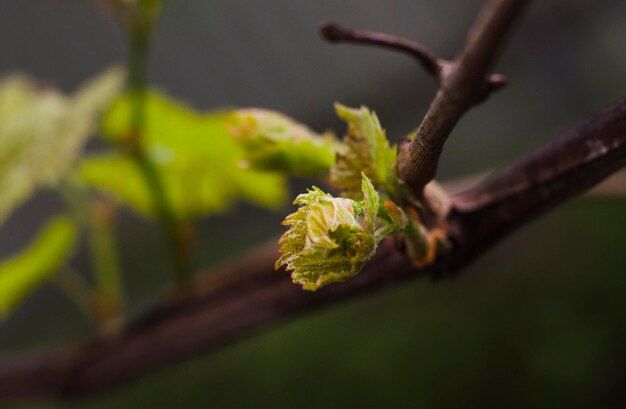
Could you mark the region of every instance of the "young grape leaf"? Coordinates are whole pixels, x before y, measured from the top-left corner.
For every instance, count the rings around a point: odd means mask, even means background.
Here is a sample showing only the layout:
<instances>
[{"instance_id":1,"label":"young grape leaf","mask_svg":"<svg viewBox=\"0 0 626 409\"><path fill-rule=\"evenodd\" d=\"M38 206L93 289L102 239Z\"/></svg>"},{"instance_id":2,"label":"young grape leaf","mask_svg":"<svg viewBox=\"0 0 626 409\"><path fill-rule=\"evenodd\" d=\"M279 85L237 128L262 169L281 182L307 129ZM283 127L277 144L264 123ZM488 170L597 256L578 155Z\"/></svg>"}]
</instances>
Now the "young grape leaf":
<instances>
[{"instance_id":1,"label":"young grape leaf","mask_svg":"<svg viewBox=\"0 0 626 409\"><path fill-rule=\"evenodd\" d=\"M391 196L395 194L398 182L395 169L397 150L395 146L391 147L376 115L364 106L359 109L349 108L340 104L335 105L338 116L348 123L348 130L344 140L345 148L339 152L330 173L330 180L333 185L340 189L345 196L355 198L361 198L361 171L370 179L375 187L383 189Z\"/></svg>"},{"instance_id":2,"label":"young grape leaf","mask_svg":"<svg viewBox=\"0 0 626 409\"><path fill-rule=\"evenodd\" d=\"M319 176L327 173L333 164L336 153L340 145L332 133L317 134L305 126L280 113L262 109L237 109L231 116L231 123L228 129L231 133L241 144L245 150L244 166L255 169L277 171L297 176Z\"/></svg>"},{"instance_id":3,"label":"young grape leaf","mask_svg":"<svg viewBox=\"0 0 626 409\"><path fill-rule=\"evenodd\" d=\"M21 75L14 75L6 78L0 82L0 192L0 224L8 217L12 210L24 202L37 188L55 185L70 169L88 137L93 132L100 114L120 91L124 80L124 71L118 68L111 68L85 84L73 96L66 96L53 89L38 87L33 80Z\"/></svg>"},{"instance_id":4,"label":"young grape leaf","mask_svg":"<svg viewBox=\"0 0 626 409\"><path fill-rule=\"evenodd\" d=\"M390 214L386 207L381 207L378 193L366 175L362 174L361 192L364 201L357 201L347 198L335 198L316 187L304 194L299 195L293 203L300 206L298 210L286 217L283 224L290 227L279 240L281 256L276 263L276 269L286 265L286 270L291 272L292 280L301 285L306 290L315 290L327 284L345 280L357 274L363 265L374 253L378 242L388 235L400 232L405 226L398 223L400 216ZM399 208L393 207L393 212L403 212Z\"/></svg>"},{"instance_id":5,"label":"young grape leaf","mask_svg":"<svg viewBox=\"0 0 626 409\"><path fill-rule=\"evenodd\" d=\"M29 246L8 259L0 261L0 317L9 314L17 304L34 289L52 276L61 267L73 248L77 233L77 228L71 220L65 217L57 217L47 222Z\"/></svg>"},{"instance_id":6,"label":"young grape leaf","mask_svg":"<svg viewBox=\"0 0 626 409\"><path fill-rule=\"evenodd\" d=\"M153 91L147 94L145 130L141 142L148 157L156 167L172 206L179 217L195 217L227 210L236 199L244 199L267 208L274 208L282 204L286 198L286 181L284 176L276 173L241 168L239 164L244 156L244 150L228 131L229 116L226 112L199 113L187 106L173 100L161 93ZM79 171L82 180L91 186L118 199L143 215L150 216L156 213L152 199L138 167L130 157L121 153L106 153L87 156L80 162ZM126 96L116 102L103 120L102 135L110 141L125 143L130 136L132 111L130 97Z\"/></svg>"}]
</instances>

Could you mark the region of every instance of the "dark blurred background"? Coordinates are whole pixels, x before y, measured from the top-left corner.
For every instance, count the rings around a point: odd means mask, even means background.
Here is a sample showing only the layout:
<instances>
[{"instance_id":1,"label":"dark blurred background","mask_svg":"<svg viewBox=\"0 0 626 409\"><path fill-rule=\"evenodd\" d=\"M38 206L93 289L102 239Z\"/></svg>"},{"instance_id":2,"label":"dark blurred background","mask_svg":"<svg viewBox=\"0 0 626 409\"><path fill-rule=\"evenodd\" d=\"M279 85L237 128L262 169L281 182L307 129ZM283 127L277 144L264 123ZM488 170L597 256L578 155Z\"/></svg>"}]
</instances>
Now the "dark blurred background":
<instances>
[{"instance_id":1,"label":"dark blurred background","mask_svg":"<svg viewBox=\"0 0 626 409\"><path fill-rule=\"evenodd\" d=\"M455 279L438 282L416 281L290 321L252 338L159 371L110 392L69 402L31 401L0 404L4 408L124 408L265 407L330 408L363 407L483 408L626 407L626 202L622 199L581 198L568 203L507 239ZM401 34L421 41L448 58L457 50L482 1L447 0L261 0L166 0L152 58L152 82L203 110L223 106L261 106L285 112L319 130L330 128L343 131L332 110L333 101L374 108L391 138L402 137L417 126L435 90L433 82L408 57L370 48L324 44L317 34L318 23L331 18L351 26ZM534 1L503 55L497 70L510 77L510 85L463 119L447 143L438 178L445 179L490 169L505 164L625 94L626 84L626 2L621 0ZM123 37L95 0L5 0L0 3L0 72L22 71L69 90L107 65L124 59ZM63 343L89 334L93 329L53 286L44 286L26 301L13 316L0 324L0 356ZM157 228L125 212L118 226L130 309L137 312L165 289L169 271ZM257 242L280 234L280 221L289 208L275 214L242 205L225 215L202 221L197 265L204 266L234 255ZM0 230L0 257L8 254L26 243L42 220L61 206L53 195L43 192L25 206ZM74 257L78 268L87 264L83 249ZM293 183L294 193L305 185Z\"/></svg>"}]
</instances>

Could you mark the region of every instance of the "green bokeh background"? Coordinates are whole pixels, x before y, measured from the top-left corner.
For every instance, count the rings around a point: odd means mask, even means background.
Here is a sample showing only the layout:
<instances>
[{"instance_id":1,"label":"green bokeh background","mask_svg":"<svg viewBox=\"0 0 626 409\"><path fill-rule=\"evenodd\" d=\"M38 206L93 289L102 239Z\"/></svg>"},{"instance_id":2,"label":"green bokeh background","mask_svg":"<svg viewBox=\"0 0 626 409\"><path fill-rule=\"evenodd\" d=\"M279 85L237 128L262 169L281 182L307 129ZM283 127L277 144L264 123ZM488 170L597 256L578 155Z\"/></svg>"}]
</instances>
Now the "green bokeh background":
<instances>
[{"instance_id":1,"label":"green bokeh background","mask_svg":"<svg viewBox=\"0 0 626 409\"><path fill-rule=\"evenodd\" d=\"M626 200L579 198L563 206L508 238L453 280L409 282L274 326L251 338L158 371L109 392L68 402L41 400L0 403L1 408L201 408L293 407L304 408L388 407L432 408L625 407L626 391ZM434 91L434 85L409 58L382 51L324 44L315 33L317 22L332 18L349 25L387 31L417 38L445 56L454 54L481 1L264 0L253 3L242 0L169 0L166 4L153 55L153 82L201 108L254 105L280 110L319 129L343 129L332 113L333 101L375 108L390 136L401 137L416 126ZM626 4L619 0L534 2L497 67L508 75L512 84L464 118L447 145L439 172L442 179L483 171L506 163L623 95L626 87ZM123 40L113 25L92 0L20 0L0 3L0 72L24 70L68 90L112 61L123 59ZM0 355L4 356L66 342L88 334L93 329L53 287L44 286L23 304L13 317L0 325ZM158 229L125 212L118 226L130 310L139 310L164 289L169 273ZM214 263L281 232L278 224L288 207L276 215L242 205L222 217L202 221L197 266ZM0 229L0 256L21 247L44 218L61 206L53 195L43 192ZM87 260L80 250L74 264L86 270ZM294 182L293 192L303 189L304 182Z\"/></svg>"}]
</instances>

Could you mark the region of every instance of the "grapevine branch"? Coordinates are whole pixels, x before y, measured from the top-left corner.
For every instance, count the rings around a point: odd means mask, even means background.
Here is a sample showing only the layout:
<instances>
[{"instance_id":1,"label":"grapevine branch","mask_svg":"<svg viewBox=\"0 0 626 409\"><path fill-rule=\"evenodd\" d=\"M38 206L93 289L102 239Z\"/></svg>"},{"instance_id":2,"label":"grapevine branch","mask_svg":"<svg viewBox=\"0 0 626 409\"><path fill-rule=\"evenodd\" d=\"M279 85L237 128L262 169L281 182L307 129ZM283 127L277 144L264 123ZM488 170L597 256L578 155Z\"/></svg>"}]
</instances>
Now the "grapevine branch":
<instances>
[{"instance_id":1,"label":"grapevine branch","mask_svg":"<svg viewBox=\"0 0 626 409\"><path fill-rule=\"evenodd\" d=\"M390 242L383 243L361 273L347 281L323 288L315 293L305 292L291 282L286 271L274 271L273 265L278 253L274 242L238 258L237 262L219 267L198 285L198 291L188 299L163 300L150 311L131 321L116 333L100 334L83 343L37 354L13 357L0 362L0 396L47 395L65 396L99 390L141 375L158 367L216 348L299 314L381 289L390 283L425 276L434 278L453 275L487 250L491 245L522 225L568 199L584 192L626 165L626 99L622 99L548 144L488 178L473 189L453 197L453 208L446 218L452 247L427 267L420 269L412 267L405 256ZM411 146L402 159L399 170L415 188L432 179L443 142L461 116L471 107L486 97L490 88L485 79L502 38L526 1L520 0L488 0L469 34L462 52L443 72L440 88ZM418 172L426 172L429 178L419 179Z\"/></svg>"},{"instance_id":2,"label":"grapevine branch","mask_svg":"<svg viewBox=\"0 0 626 409\"><path fill-rule=\"evenodd\" d=\"M100 335L84 343L45 353L11 358L0 363L0 396L41 395L69 395L102 389L138 376L168 363L181 360L237 340L254 332L303 313L381 289L390 283L425 276L434 278L453 275L510 232L557 205L584 192L626 165L626 99L622 99L548 144L488 178L476 187L453 197L454 208L447 218L454 247L425 269L412 268L405 255L388 243L382 245L360 274L345 282L322 288L315 293L305 292L291 282L288 273L274 270L273 264L278 254L274 241L243 256L235 263L219 267L203 281L193 298L175 303L164 301L127 325L121 333Z\"/></svg>"},{"instance_id":3,"label":"grapevine branch","mask_svg":"<svg viewBox=\"0 0 626 409\"><path fill-rule=\"evenodd\" d=\"M608 178L588 191L585 197L590 198L626 198L626 170L620 170L612 175ZM444 189L449 194L455 195L459 193L464 192L476 186L488 177L494 170L482 172L448 180L441 182Z\"/></svg>"},{"instance_id":4,"label":"grapevine branch","mask_svg":"<svg viewBox=\"0 0 626 409\"><path fill-rule=\"evenodd\" d=\"M621 171L616 173L606 180L601 184L595 187L589 192L591 196L605 198L626 198L626 171Z\"/></svg>"}]
</instances>

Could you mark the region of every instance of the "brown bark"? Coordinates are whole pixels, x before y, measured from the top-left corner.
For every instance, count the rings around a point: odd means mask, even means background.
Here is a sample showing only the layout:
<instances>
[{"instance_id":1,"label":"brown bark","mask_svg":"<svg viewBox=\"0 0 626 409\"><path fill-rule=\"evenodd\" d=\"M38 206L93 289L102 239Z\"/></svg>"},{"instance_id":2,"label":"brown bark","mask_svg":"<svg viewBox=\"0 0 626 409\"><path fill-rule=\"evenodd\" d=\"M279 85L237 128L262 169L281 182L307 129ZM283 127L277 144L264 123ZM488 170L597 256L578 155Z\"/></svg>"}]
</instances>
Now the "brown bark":
<instances>
[{"instance_id":1,"label":"brown bark","mask_svg":"<svg viewBox=\"0 0 626 409\"><path fill-rule=\"evenodd\" d=\"M457 57L445 66L441 73L440 86L409 147L401 153L398 168L399 176L417 192L421 192L424 186L434 178L444 143L461 117L473 106L485 100L492 91L503 85L503 79L498 76L488 76L488 72L506 35L511 29L514 21L528 1L524 0L489 0L484 5L466 39L465 45Z\"/></svg>"}]
</instances>

